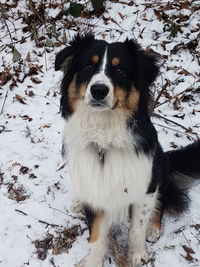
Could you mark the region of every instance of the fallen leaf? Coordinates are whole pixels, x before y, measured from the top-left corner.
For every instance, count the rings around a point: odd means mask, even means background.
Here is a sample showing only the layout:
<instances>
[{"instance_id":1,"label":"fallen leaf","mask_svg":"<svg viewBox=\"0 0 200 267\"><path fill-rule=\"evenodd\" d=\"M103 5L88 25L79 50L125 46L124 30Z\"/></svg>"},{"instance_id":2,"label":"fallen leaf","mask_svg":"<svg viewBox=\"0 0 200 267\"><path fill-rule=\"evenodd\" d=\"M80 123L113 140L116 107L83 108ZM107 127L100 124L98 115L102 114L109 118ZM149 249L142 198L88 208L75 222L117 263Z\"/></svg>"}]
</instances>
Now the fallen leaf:
<instances>
[{"instance_id":1,"label":"fallen leaf","mask_svg":"<svg viewBox=\"0 0 200 267\"><path fill-rule=\"evenodd\" d=\"M35 77L31 77L32 82L38 84L42 82L39 78Z\"/></svg>"}]
</instances>

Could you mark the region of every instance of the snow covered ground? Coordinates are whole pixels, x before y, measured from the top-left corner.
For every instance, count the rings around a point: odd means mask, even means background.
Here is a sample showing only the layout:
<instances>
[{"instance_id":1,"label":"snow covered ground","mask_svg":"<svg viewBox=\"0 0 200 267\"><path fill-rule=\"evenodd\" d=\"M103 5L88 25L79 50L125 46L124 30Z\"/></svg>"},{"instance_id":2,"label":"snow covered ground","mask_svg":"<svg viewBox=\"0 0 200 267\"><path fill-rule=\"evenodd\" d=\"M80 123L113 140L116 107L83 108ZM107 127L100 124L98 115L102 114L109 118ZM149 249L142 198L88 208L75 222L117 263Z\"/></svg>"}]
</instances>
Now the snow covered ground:
<instances>
[{"instance_id":1,"label":"snow covered ground","mask_svg":"<svg viewBox=\"0 0 200 267\"><path fill-rule=\"evenodd\" d=\"M74 197L67 166L63 166L61 155L61 147L63 123L59 111L59 89L62 72L54 72L54 60L56 55L77 31L83 32L89 29L93 31L97 38L103 38L108 41L123 41L126 37L136 39L144 49L157 53L160 58L161 72L152 89L156 96L164 85L166 86L154 112L158 115L152 118L159 135L159 139L165 150L172 149L189 143L197 139L200 134L200 47L199 42L200 34L199 30L200 22L200 1L147 1L143 0L131 1L105 1L105 13L94 16L87 10L92 10L89 2L83 5L84 9L78 18L63 15L60 11L68 8L70 4L63 0L35 1L1 0L0 35L0 177L0 266L4 267L41 266L72 267L88 253L88 246L87 242L88 232L83 214L72 212L72 205ZM143 266L172 267L200 266L200 183L197 182L190 191L190 196L192 200L190 210L179 218L175 218L164 215L163 234L156 244L147 244L152 255L151 260ZM105 267L117 266L108 252ZM122 226L121 231L122 240L126 235L126 226ZM89 1L77 1L83 3Z\"/></svg>"}]
</instances>

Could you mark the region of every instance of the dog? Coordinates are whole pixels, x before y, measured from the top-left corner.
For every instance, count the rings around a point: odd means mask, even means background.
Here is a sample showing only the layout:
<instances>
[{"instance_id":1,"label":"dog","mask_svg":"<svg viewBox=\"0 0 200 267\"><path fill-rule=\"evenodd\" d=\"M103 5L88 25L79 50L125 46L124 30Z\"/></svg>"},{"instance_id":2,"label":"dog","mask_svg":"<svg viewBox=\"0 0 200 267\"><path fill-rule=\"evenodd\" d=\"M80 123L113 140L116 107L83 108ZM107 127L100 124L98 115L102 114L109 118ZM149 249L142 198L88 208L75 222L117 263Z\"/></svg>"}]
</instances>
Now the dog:
<instances>
[{"instance_id":1,"label":"dog","mask_svg":"<svg viewBox=\"0 0 200 267\"><path fill-rule=\"evenodd\" d=\"M163 211L170 210L178 214L188 209L189 201L187 191L191 182L196 178L200 178L200 145L199 141L178 150L163 152L158 140L157 133L149 117L148 105L151 95L149 89L159 72L158 60L155 56L147 54L134 40L126 40L122 42L108 43L103 40L96 40L92 34L81 35L77 34L67 47L57 54L55 62L55 70L63 70L64 74L61 86L61 112L65 122L63 145L63 153L66 157L77 199L82 203L88 223L90 236L89 240L90 250L90 255L83 260L80 266L89 267L102 267L106 250L107 239L110 226L123 220L129 216L130 208L132 212L128 241L128 253L130 266L136 266L149 258L145 246L146 239L152 242L158 239L160 234Z\"/></svg>"}]
</instances>

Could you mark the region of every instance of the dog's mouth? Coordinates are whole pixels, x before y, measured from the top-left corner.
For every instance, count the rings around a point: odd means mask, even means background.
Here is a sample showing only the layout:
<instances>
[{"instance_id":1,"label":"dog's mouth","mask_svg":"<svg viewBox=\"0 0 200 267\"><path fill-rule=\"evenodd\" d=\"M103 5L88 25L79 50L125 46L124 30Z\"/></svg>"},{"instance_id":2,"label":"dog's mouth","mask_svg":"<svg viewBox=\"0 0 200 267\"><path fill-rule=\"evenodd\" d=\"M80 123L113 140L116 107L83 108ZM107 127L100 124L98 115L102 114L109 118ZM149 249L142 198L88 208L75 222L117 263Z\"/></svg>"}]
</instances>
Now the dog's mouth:
<instances>
[{"instance_id":1,"label":"dog's mouth","mask_svg":"<svg viewBox=\"0 0 200 267\"><path fill-rule=\"evenodd\" d=\"M92 108L103 109L108 108L108 104L107 101L103 100L99 101L95 100L91 100L89 104L90 104L90 106L94 107Z\"/></svg>"}]
</instances>

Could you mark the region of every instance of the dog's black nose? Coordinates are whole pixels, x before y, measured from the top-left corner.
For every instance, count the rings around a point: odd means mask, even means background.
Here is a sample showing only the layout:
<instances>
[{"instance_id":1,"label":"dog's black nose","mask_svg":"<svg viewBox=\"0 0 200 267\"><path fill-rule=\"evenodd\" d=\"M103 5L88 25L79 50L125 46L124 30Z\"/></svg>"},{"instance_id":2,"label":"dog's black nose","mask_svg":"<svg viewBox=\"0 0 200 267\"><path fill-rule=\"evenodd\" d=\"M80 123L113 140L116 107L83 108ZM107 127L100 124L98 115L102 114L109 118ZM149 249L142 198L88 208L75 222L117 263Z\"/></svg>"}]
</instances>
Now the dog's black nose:
<instances>
[{"instance_id":1,"label":"dog's black nose","mask_svg":"<svg viewBox=\"0 0 200 267\"><path fill-rule=\"evenodd\" d=\"M92 86L90 90L91 90L91 94L94 99L100 101L98 100L103 100L107 95L109 91L109 89L106 85L102 84L96 84Z\"/></svg>"}]
</instances>

